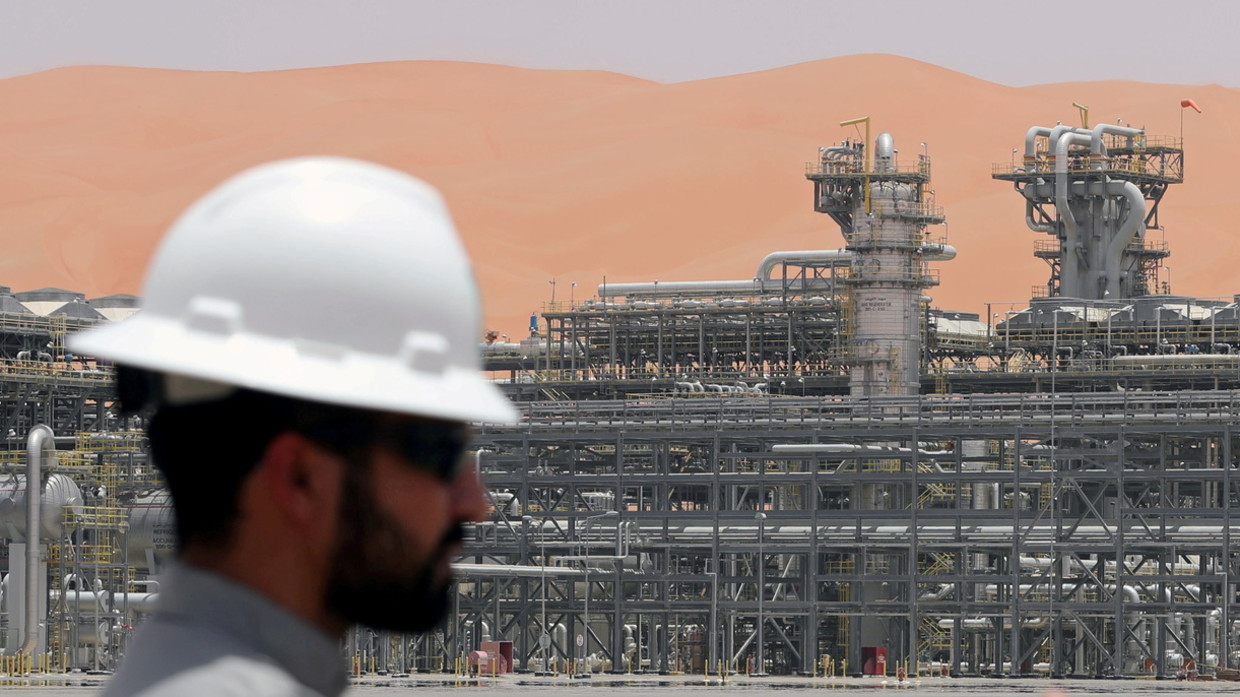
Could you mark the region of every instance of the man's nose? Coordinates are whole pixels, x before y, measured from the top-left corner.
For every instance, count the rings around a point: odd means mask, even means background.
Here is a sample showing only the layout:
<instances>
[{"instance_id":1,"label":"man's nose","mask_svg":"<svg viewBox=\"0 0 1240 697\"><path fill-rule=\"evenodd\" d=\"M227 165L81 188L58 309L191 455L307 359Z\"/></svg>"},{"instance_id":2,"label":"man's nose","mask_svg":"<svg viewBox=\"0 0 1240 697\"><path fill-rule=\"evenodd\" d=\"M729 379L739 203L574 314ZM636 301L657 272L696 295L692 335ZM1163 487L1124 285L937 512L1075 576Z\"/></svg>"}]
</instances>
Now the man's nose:
<instances>
[{"instance_id":1,"label":"man's nose","mask_svg":"<svg viewBox=\"0 0 1240 697\"><path fill-rule=\"evenodd\" d=\"M487 498L480 472L476 464L472 466L463 467L460 473L453 483L453 501L456 518L461 521L484 521L488 513L487 504Z\"/></svg>"}]
</instances>

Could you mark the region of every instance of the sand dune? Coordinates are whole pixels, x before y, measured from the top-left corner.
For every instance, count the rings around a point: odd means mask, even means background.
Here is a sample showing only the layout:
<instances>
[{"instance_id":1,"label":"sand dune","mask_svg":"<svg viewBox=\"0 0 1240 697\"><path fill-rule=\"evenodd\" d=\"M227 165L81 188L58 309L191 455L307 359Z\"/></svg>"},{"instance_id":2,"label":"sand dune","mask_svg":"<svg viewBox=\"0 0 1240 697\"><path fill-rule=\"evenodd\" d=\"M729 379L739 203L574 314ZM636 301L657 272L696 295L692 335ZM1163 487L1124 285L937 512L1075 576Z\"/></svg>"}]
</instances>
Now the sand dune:
<instances>
[{"instance_id":1,"label":"sand dune","mask_svg":"<svg viewBox=\"0 0 1240 697\"><path fill-rule=\"evenodd\" d=\"M487 306L487 327L517 337L555 288L557 300L588 297L599 282L750 278L760 257L776 249L839 248L843 241L829 218L812 212L811 187L801 173L818 148L857 135L837 122L870 115L876 130L891 131L906 157L920 153L923 140L933 158L936 200L947 209L949 240L961 250L957 261L941 264L942 285L930 292L939 307L984 312L984 302L1023 301L1048 275L1031 253L1036 236L1023 225L1023 203L1008 185L990 179L992 162L1007 162L1029 126L1079 122L1072 101L1088 104L1092 121L1121 119L1155 134L1179 135L1182 98L1193 97L1206 112L1184 114L1186 183L1170 190L1161 208L1174 292L1202 296L1240 294L1240 251L1227 238L1240 214L1231 165L1240 162L1240 89L1112 82L1006 87L909 59L865 54L749 74L669 85L604 72L546 71L450 62L405 62L264 73L213 73L98 67L60 69L0 82L0 283L18 290L55 285L95 295L140 291L141 273L161 232L192 199L235 171L276 158L309 154L337 154L366 158L408 170L437 184L447 197L476 264Z\"/></svg>"}]
</instances>

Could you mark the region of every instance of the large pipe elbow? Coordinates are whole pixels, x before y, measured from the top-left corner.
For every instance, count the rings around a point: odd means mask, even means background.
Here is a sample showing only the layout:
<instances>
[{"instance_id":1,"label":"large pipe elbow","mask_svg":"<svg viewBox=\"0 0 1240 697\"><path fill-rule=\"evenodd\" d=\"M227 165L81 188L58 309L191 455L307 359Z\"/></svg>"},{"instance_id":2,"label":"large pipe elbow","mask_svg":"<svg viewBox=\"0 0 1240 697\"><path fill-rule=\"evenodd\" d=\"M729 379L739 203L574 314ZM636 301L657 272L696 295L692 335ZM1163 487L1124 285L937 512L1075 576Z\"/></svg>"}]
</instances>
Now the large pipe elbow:
<instances>
[{"instance_id":1,"label":"large pipe elbow","mask_svg":"<svg viewBox=\"0 0 1240 697\"><path fill-rule=\"evenodd\" d=\"M1034 126L1029 129L1025 137L1025 147L1024 156L1027 160L1036 158L1036 142L1038 137L1045 137L1049 138L1052 129L1047 127Z\"/></svg>"},{"instance_id":2,"label":"large pipe elbow","mask_svg":"<svg viewBox=\"0 0 1240 697\"><path fill-rule=\"evenodd\" d=\"M1115 266L1107 272L1107 290L1111 292L1112 297L1120 297L1120 277L1119 260L1124 250L1138 235L1145 223L1145 199L1139 188L1131 182L1108 182L1108 193L1125 197L1128 203L1126 215L1108 251L1108 260Z\"/></svg>"},{"instance_id":3,"label":"large pipe elbow","mask_svg":"<svg viewBox=\"0 0 1240 697\"><path fill-rule=\"evenodd\" d=\"M1091 155L1100 156L1105 154L1103 135L1107 133L1124 136L1128 137L1130 144L1133 138L1144 134L1145 130L1103 123L1095 126L1092 130Z\"/></svg>"},{"instance_id":4,"label":"large pipe elbow","mask_svg":"<svg viewBox=\"0 0 1240 697\"><path fill-rule=\"evenodd\" d=\"M755 277L763 281L771 280L774 269L784 263L811 262L826 262L830 265L846 266L851 264L852 252L844 249L835 249L833 250L801 250L772 252L762 259L757 268Z\"/></svg>"},{"instance_id":5,"label":"large pipe elbow","mask_svg":"<svg viewBox=\"0 0 1240 697\"><path fill-rule=\"evenodd\" d=\"M38 574L38 546L40 535L42 488L42 469L44 452L55 449L54 432L46 424L37 424L29 432L27 438L26 503L25 609L25 637L18 651L19 654L33 655L38 641L38 603L39 585L36 581Z\"/></svg>"},{"instance_id":6,"label":"large pipe elbow","mask_svg":"<svg viewBox=\"0 0 1240 697\"><path fill-rule=\"evenodd\" d=\"M1089 129L1085 129L1072 126L1060 125L1051 129L1048 135L1049 147L1052 152L1056 152L1059 143L1065 135L1084 135L1092 138L1093 131Z\"/></svg>"},{"instance_id":7,"label":"large pipe elbow","mask_svg":"<svg viewBox=\"0 0 1240 697\"><path fill-rule=\"evenodd\" d=\"M1145 199L1139 187L1129 181L1106 181L1103 190L1106 195L1125 198L1127 205L1127 210L1116 235L1112 240L1108 248L1109 256L1117 258L1136 236L1144 223L1145 213Z\"/></svg>"},{"instance_id":8,"label":"large pipe elbow","mask_svg":"<svg viewBox=\"0 0 1240 697\"><path fill-rule=\"evenodd\" d=\"M844 146L831 146L823 149L822 154L823 161L833 161L841 159L847 156L854 157L860 155L860 151L855 148Z\"/></svg>"},{"instance_id":9,"label":"large pipe elbow","mask_svg":"<svg viewBox=\"0 0 1240 697\"><path fill-rule=\"evenodd\" d=\"M1058 214L1063 223L1065 246L1065 250L1061 260L1063 271L1061 275L1061 295L1068 297L1077 297L1080 291L1077 286L1079 263L1080 244L1077 222L1069 204L1068 149L1073 144L1090 145L1093 133L1088 135L1064 130L1055 142L1055 203ZM1071 128L1062 126L1054 130L1058 131Z\"/></svg>"},{"instance_id":10,"label":"large pipe elbow","mask_svg":"<svg viewBox=\"0 0 1240 697\"><path fill-rule=\"evenodd\" d=\"M1026 200L1026 224L1028 228L1035 232L1050 234L1055 233L1055 225L1048 223L1040 223L1034 220L1034 209L1033 200Z\"/></svg>"}]
</instances>

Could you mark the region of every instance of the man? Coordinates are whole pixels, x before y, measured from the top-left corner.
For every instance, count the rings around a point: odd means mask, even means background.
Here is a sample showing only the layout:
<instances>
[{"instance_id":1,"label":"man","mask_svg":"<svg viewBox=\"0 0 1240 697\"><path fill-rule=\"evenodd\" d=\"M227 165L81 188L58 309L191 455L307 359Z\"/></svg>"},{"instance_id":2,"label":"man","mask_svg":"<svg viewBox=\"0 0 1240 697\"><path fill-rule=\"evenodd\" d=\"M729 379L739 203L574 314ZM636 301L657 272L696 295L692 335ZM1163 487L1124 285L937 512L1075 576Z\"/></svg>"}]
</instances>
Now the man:
<instances>
[{"instance_id":1,"label":"man","mask_svg":"<svg viewBox=\"0 0 1240 697\"><path fill-rule=\"evenodd\" d=\"M468 261L437 192L418 180L379 166L336 158L313 158L269 164L241 174L202 198L172 227L156 254L145 281L143 311L122 322L93 329L70 339L74 352L116 362L123 408L153 410L149 433L153 460L164 475L175 503L180 560L161 580L160 607L139 630L105 695L337 695L346 684L338 640L352 623L403 631L428 630L445 615L453 555L458 553L463 524L486 514L479 476L464 459L469 421L511 422L516 413L500 392L479 375L480 312Z\"/></svg>"}]
</instances>

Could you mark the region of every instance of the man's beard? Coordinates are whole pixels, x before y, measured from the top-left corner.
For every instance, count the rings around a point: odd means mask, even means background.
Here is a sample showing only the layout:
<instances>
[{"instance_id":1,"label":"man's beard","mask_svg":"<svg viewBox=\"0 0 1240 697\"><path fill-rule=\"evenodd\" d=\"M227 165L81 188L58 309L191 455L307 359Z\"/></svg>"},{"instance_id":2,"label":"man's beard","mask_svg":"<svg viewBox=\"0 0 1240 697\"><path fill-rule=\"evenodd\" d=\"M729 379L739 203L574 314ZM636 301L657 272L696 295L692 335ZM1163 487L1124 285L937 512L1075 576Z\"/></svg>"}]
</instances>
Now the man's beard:
<instances>
[{"instance_id":1,"label":"man's beard","mask_svg":"<svg viewBox=\"0 0 1240 697\"><path fill-rule=\"evenodd\" d=\"M425 631L438 625L447 614L451 578L436 578L438 562L447 552L448 547L462 539L464 530L456 523L425 559L421 559L395 522L383 512L369 494L369 463L353 462L346 465L339 515L340 529L327 591L327 606L346 621L378 629L397 631Z\"/></svg>"}]
</instances>

